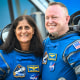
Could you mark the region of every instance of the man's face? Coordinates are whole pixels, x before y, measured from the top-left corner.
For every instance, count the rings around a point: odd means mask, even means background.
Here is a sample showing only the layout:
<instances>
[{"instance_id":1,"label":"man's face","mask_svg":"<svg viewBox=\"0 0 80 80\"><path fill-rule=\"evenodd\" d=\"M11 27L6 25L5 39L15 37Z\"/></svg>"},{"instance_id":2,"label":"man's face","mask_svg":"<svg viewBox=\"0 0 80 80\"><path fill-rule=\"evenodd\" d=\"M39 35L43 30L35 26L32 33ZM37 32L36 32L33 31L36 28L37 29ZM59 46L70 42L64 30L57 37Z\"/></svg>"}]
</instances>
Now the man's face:
<instances>
[{"instance_id":1,"label":"man's face","mask_svg":"<svg viewBox=\"0 0 80 80\"><path fill-rule=\"evenodd\" d=\"M51 5L53 6L49 6L46 11L45 16L45 26L49 33L58 33L58 35L60 35L64 34L66 27L68 24L69 19L67 19L68 17L66 14L66 12L63 7L61 7L58 5Z\"/></svg>"}]
</instances>

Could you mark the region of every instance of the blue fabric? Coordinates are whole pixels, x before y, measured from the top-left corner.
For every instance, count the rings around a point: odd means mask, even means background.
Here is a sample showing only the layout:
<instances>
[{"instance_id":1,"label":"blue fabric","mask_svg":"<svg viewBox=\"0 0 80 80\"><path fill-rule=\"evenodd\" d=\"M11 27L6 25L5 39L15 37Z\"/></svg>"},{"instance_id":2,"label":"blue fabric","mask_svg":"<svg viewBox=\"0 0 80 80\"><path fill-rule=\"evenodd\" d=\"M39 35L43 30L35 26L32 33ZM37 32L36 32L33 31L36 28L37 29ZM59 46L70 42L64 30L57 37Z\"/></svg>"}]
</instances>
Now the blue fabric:
<instances>
[{"instance_id":1,"label":"blue fabric","mask_svg":"<svg viewBox=\"0 0 80 80\"><path fill-rule=\"evenodd\" d=\"M0 38L0 45L2 45L2 40Z\"/></svg>"},{"instance_id":2,"label":"blue fabric","mask_svg":"<svg viewBox=\"0 0 80 80\"><path fill-rule=\"evenodd\" d=\"M0 79L4 80L2 79L7 80L39 80L39 78L41 74L42 65L42 61L41 57L35 57L33 53L27 52L28 53L19 52L15 50L14 49L11 53L7 53L9 54L3 52L3 50L0 50Z\"/></svg>"},{"instance_id":3,"label":"blue fabric","mask_svg":"<svg viewBox=\"0 0 80 80\"><path fill-rule=\"evenodd\" d=\"M75 40L80 40L80 37L78 33L70 33L72 34L67 34L57 39L51 40L49 37L43 41L44 48L43 63L42 61L43 66L42 75L42 80L80 80L80 71L79 74L76 74L74 69L75 67L80 65L80 48L79 46L76 50L76 47L74 45L77 41ZM65 61L64 59L65 57ZM79 45L80 47L80 44ZM73 53L75 54L72 54ZM46 57L47 56L49 57ZM74 64L71 64L72 63Z\"/></svg>"}]
</instances>

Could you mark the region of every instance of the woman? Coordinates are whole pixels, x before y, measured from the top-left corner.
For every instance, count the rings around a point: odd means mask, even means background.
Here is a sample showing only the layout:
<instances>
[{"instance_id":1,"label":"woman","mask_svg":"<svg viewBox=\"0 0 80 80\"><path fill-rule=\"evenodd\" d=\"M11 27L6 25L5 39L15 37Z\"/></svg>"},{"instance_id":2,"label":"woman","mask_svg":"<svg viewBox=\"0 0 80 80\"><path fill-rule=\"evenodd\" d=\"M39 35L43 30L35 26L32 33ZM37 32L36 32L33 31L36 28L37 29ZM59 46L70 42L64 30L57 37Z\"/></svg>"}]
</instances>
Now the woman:
<instances>
[{"instance_id":1,"label":"woman","mask_svg":"<svg viewBox=\"0 0 80 80\"><path fill-rule=\"evenodd\" d=\"M1 49L0 52L0 79L9 80L39 80L41 72L42 56L43 51L42 42L42 38L38 29L34 21L31 17L27 15L23 15L23 16L18 17L13 23L10 30L9 34L6 40L2 46L0 48Z\"/></svg>"}]
</instances>

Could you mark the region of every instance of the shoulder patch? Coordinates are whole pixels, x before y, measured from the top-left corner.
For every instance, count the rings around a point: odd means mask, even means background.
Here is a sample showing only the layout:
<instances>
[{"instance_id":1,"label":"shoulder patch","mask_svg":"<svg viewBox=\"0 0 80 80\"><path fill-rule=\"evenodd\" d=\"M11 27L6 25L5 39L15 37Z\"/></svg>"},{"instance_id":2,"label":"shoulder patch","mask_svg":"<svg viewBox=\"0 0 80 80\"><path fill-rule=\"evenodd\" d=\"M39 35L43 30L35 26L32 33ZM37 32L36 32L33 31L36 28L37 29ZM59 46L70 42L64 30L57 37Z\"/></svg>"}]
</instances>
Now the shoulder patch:
<instances>
[{"instance_id":1,"label":"shoulder patch","mask_svg":"<svg viewBox=\"0 0 80 80\"><path fill-rule=\"evenodd\" d=\"M76 49L79 49L80 47L80 41L76 41L73 45Z\"/></svg>"}]
</instances>

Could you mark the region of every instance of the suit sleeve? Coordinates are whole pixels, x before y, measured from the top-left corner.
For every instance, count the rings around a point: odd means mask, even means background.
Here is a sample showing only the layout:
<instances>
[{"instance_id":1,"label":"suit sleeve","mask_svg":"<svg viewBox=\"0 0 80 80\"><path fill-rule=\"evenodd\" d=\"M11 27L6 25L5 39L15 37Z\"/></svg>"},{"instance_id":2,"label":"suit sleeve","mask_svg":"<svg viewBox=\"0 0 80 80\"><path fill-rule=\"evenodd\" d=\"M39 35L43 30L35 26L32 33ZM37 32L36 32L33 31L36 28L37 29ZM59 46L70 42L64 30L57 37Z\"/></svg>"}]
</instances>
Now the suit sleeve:
<instances>
[{"instance_id":1,"label":"suit sleeve","mask_svg":"<svg viewBox=\"0 0 80 80\"><path fill-rule=\"evenodd\" d=\"M0 53L0 80L3 80L9 72L10 70L9 66L8 65L3 56L1 50Z\"/></svg>"},{"instance_id":2,"label":"suit sleeve","mask_svg":"<svg viewBox=\"0 0 80 80\"><path fill-rule=\"evenodd\" d=\"M78 40L74 42L67 46L63 54L64 61L68 63L73 69L74 70L77 77L77 80L80 80L80 40Z\"/></svg>"}]
</instances>

